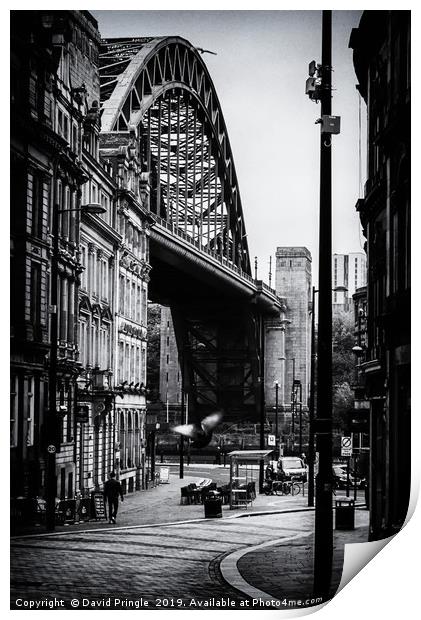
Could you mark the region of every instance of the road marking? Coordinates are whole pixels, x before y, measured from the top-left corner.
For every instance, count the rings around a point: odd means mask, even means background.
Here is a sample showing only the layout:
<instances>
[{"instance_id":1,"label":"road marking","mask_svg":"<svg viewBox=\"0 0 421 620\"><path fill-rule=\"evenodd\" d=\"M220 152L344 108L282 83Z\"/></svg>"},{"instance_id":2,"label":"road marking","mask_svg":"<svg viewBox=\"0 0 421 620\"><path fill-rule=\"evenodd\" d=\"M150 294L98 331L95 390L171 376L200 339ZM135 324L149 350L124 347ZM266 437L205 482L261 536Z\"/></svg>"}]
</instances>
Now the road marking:
<instances>
[{"instance_id":1,"label":"road marking","mask_svg":"<svg viewBox=\"0 0 421 620\"><path fill-rule=\"evenodd\" d=\"M261 599L266 602L270 603L274 607L279 606L280 601L273 596L253 586L242 577L237 566L240 559L245 555L251 552L268 547L286 543L293 540L306 537L312 534L311 531L304 534L299 534L287 537L276 539L243 549L238 550L227 556L222 560L219 567L222 575L227 583L244 594L254 599Z\"/></svg>"}]
</instances>

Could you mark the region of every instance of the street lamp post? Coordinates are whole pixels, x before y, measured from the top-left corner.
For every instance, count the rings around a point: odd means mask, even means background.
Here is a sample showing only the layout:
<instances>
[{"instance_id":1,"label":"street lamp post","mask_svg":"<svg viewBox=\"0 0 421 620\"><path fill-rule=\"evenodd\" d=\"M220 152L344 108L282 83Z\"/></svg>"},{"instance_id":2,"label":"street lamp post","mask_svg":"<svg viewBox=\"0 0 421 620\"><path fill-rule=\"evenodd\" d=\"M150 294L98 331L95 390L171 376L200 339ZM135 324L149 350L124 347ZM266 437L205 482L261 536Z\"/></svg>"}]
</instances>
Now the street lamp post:
<instances>
[{"instance_id":1,"label":"street lamp post","mask_svg":"<svg viewBox=\"0 0 421 620\"><path fill-rule=\"evenodd\" d=\"M300 390L299 411L299 450L300 458L303 452L302 441L302 412L302 385L300 381L300 387L299 385Z\"/></svg>"},{"instance_id":2,"label":"street lamp post","mask_svg":"<svg viewBox=\"0 0 421 620\"><path fill-rule=\"evenodd\" d=\"M181 433L180 435L179 458L179 478L182 479L184 478L184 437ZM180 424L184 424L184 419L183 421L184 413L185 401L184 386L184 382L183 373L184 369L182 369L182 381L181 404L181 420Z\"/></svg>"},{"instance_id":3,"label":"street lamp post","mask_svg":"<svg viewBox=\"0 0 421 620\"><path fill-rule=\"evenodd\" d=\"M278 422L279 394L279 383L280 382L276 381L274 382L275 386L275 457L277 461L279 458L279 439Z\"/></svg>"},{"instance_id":4,"label":"street lamp post","mask_svg":"<svg viewBox=\"0 0 421 620\"><path fill-rule=\"evenodd\" d=\"M152 484L154 484L155 476L156 454L156 433L159 431L160 425L159 421L155 425L155 427L150 434L150 469L151 475L150 473Z\"/></svg>"},{"instance_id":5,"label":"street lamp post","mask_svg":"<svg viewBox=\"0 0 421 620\"><path fill-rule=\"evenodd\" d=\"M332 471L332 264L332 168L331 164L332 148L332 138L322 124L320 143L320 199L319 252L319 304L317 372L318 382L317 425L316 429L319 458L319 468L316 483L315 536L314 555L314 594L326 600L329 596L331 584L333 551ZM332 11L325 9L322 13L322 53L320 98L322 119L331 116L332 28Z\"/></svg>"},{"instance_id":6,"label":"street lamp post","mask_svg":"<svg viewBox=\"0 0 421 620\"><path fill-rule=\"evenodd\" d=\"M55 528L55 507L57 490L56 467L56 453L59 441L58 432L57 393L58 332L58 271L59 249L59 213L75 211L93 214L105 213L106 209L96 202L74 208L61 210L57 204L52 207L52 229L53 243L51 261L50 294L50 350L49 373L49 386L48 409L46 417L47 460L46 465L46 529L52 532Z\"/></svg>"},{"instance_id":7,"label":"street lamp post","mask_svg":"<svg viewBox=\"0 0 421 620\"><path fill-rule=\"evenodd\" d=\"M293 365L293 376L291 394L291 426L292 452L294 455L295 449L295 407L296 403L295 390L295 358L292 359Z\"/></svg>"}]
</instances>

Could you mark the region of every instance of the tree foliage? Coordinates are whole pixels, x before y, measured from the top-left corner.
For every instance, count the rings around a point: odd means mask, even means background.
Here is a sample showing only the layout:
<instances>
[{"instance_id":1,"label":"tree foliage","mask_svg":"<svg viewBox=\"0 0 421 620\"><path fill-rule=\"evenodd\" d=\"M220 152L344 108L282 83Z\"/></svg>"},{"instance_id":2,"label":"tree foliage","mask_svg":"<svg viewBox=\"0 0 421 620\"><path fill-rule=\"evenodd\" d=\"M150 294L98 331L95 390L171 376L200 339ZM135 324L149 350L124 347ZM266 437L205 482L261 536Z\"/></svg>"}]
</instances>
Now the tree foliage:
<instances>
[{"instance_id":1,"label":"tree foliage","mask_svg":"<svg viewBox=\"0 0 421 620\"><path fill-rule=\"evenodd\" d=\"M157 304L148 304L148 311L147 334L148 339L147 358L147 385L150 391L149 398L151 400L157 400L159 396L160 355L160 338L161 316L161 306Z\"/></svg>"},{"instance_id":2,"label":"tree foliage","mask_svg":"<svg viewBox=\"0 0 421 620\"><path fill-rule=\"evenodd\" d=\"M332 362L333 406L333 424L339 430L346 431L348 424L350 412L353 408L354 402L354 393L351 387L354 381L355 371L355 357L352 349L355 343L354 331L355 329L353 316L352 312L342 312L334 316L332 326L333 345Z\"/></svg>"}]
</instances>

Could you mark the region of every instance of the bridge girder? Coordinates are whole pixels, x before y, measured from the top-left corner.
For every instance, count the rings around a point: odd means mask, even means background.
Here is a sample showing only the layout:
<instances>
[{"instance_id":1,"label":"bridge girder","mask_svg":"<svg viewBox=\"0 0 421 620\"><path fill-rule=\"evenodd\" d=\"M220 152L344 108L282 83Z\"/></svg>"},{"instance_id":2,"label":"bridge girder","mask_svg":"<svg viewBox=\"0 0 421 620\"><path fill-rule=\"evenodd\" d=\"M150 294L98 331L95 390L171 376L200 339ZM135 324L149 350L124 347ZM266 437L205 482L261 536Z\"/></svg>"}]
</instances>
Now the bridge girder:
<instances>
[{"instance_id":1,"label":"bridge girder","mask_svg":"<svg viewBox=\"0 0 421 620\"><path fill-rule=\"evenodd\" d=\"M187 41L179 37L161 38L117 39L103 41L100 58L101 99L102 111L102 133L123 133L135 129L143 146L144 168L151 173L152 188L151 197L151 211L158 217L180 229L196 243L228 261L251 276L251 269L243 213L236 174L227 131L216 92L206 67L196 49Z\"/></svg>"}]
</instances>

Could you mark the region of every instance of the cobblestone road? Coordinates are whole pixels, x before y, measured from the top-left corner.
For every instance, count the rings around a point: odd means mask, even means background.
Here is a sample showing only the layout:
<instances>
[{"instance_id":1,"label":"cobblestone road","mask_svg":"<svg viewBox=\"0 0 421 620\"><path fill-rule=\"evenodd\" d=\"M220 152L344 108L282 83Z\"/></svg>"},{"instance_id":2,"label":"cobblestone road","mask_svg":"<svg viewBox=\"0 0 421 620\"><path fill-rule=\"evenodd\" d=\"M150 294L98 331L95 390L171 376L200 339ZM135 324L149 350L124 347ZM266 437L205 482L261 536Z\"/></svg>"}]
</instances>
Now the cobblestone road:
<instances>
[{"instance_id":1,"label":"cobblestone road","mask_svg":"<svg viewBox=\"0 0 421 620\"><path fill-rule=\"evenodd\" d=\"M94 601L111 598L111 608L114 598L147 601L149 609L159 606L159 599L182 599L183 608L194 608L201 602L228 599L238 608L244 596L224 582L219 572L218 560L229 552L278 538L291 536L298 533L296 519L293 514L276 514L237 519L218 519L184 524L121 528L105 527L102 531L94 530L84 533L71 532L49 536L13 539L11 551L11 609L24 605L24 601L63 600L62 608L70 608L71 599L85 600ZM311 527L313 515L307 512L300 520L300 533L302 530L302 518Z\"/></svg>"}]
</instances>

